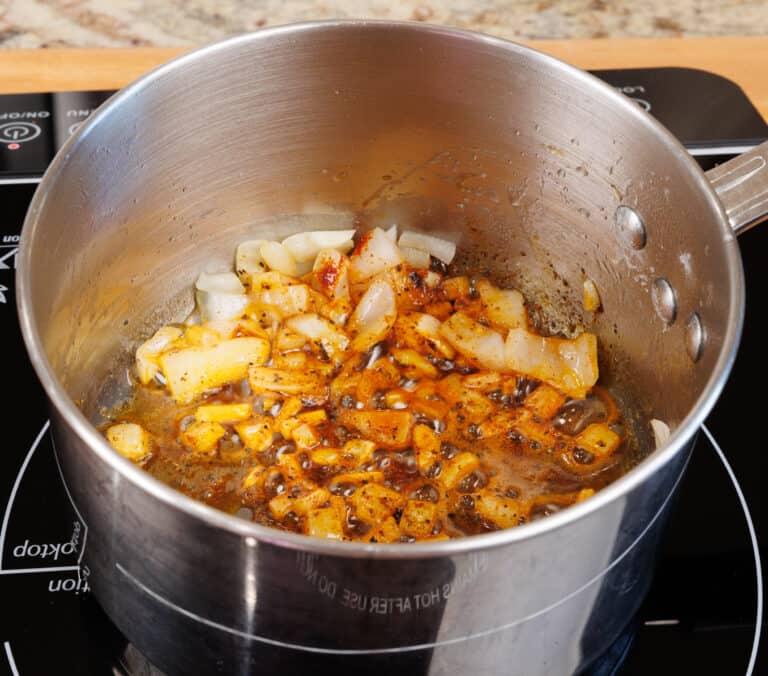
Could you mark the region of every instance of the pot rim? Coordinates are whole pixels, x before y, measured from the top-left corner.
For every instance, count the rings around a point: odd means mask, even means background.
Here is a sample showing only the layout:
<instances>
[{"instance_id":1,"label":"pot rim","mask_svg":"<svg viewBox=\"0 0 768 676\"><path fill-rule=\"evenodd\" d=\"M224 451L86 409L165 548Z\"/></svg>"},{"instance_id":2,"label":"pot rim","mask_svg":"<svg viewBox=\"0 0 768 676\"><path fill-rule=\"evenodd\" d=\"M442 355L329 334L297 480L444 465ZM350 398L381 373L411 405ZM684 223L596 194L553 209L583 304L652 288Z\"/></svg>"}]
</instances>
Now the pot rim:
<instances>
[{"instance_id":1,"label":"pot rim","mask_svg":"<svg viewBox=\"0 0 768 676\"><path fill-rule=\"evenodd\" d=\"M25 219L17 261L16 297L22 334L32 363L50 402L75 433L98 457L135 486L167 505L241 538L251 547L258 542L296 550L345 558L408 559L440 557L494 548L542 536L585 517L627 494L675 457L695 434L719 396L734 362L742 330L745 302L743 269L738 245L723 208L705 175L693 158L669 131L632 101L592 75L561 60L520 44L477 32L422 23L384 20L330 20L296 23L273 27L213 43L186 53L159 66L113 95L62 147L45 173L35 193ZM360 30L399 31L442 36L448 39L471 41L493 49L528 54L568 79L579 83L587 95L603 97L668 147L672 158L686 166L698 185L701 197L719 217L731 286L729 313L721 350L712 372L696 403L662 447L651 453L628 472L587 500L540 520L509 529L433 543L371 544L327 541L278 530L243 520L210 507L167 486L114 451L68 395L50 365L32 314L31 249L40 229L38 217L45 205L47 194L84 138L127 99L138 95L170 72L222 50L231 50L255 41L286 38L317 31L356 31Z\"/></svg>"}]
</instances>

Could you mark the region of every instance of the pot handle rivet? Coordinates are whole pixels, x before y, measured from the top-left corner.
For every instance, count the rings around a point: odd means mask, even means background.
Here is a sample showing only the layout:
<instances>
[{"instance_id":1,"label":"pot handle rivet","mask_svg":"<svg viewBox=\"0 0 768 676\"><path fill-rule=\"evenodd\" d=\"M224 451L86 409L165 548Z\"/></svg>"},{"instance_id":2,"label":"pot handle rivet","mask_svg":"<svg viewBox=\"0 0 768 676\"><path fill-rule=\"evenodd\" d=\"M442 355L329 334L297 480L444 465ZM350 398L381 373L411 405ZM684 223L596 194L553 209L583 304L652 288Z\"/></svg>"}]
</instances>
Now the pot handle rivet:
<instances>
[{"instance_id":1,"label":"pot handle rivet","mask_svg":"<svg viewBox=\"0 0 768 676\"><path fill-rule=\"evenodd\" d=\"M666 324L671 324L675 321L677 314L677 300L675 291L670 282L666 278L660 277L654 281L652 289L652 299L655 310L660 319Z\"/></svg>"},{"instance_id":2,"label":"pot handle rivet","mask_svg":"<svg viewBox=\"0 0 768 676\"><path fill-rule=\"evenodd\" d=\"M700 359L702 353L705 340L705 331L700 317L698 313L694 312L689 317L686 323L685 330L685 344L686 350L689 356L694 363Z\"/></svg>"},{"instance_id":3,"label":"pot handle rivet","mask_svg":"<svg viewBox=\"0 0 768 676\"><path fill-rule=\"evenodd\" d=\"M616 210L614 216L614 220L620 239L633 248L637 250L641 250L645 247L647 239L646 230L644 223L640 215L631 207L624 205L619 205Z\"/></svg>"}]
</instances>

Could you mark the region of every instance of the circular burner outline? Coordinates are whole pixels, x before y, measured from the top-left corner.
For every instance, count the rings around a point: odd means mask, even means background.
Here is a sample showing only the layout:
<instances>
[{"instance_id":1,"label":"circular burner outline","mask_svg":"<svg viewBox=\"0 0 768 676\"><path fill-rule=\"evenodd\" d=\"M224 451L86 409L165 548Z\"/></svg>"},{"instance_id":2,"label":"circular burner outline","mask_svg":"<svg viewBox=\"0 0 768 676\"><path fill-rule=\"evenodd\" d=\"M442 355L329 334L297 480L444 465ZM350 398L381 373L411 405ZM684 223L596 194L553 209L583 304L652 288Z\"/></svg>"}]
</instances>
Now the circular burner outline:
<instances>
[{"instance_id":1,"label":"circular burner outline","mask_svg":"<svg viewBox=\"0 0 768 676\"><path fill-rule=\"evenodd\" d=\"M3 567L3 559L5 540L7 529L17 492L31 459L50 426L50 421L46 420L43 426L38 433L24 459L16 477L7 501L4 517L0 529L0 571L4 570Z\"/></svg>"},{"instance_id":2,"label":"circular burner outline","mask_svg":"<svg viewBox=\"0 0 768 676\"><path fill-rule=\"evenodd\" d=\"M20 676L19 672L17 668L11 648L10 642L7 641L3 643L8 663L12 672L13 676Z\"/></svg>"},{"instance_id":3,"label":"circular burner outline","mask_svg":"<svg viewBox=\"0 0 768 676\"><path fill-rule=\"evenodd\" d=\"M762 630L763 602L762 567L756 531L748 505L740 485L731 466L717 441L705 424L700 427L713 448L718 455L734 487L745 517L752 546L755 565L757 594L756 624L752 650L746 672L746 676L751 676L755 668Z\"/></svg>"}]
</instances>

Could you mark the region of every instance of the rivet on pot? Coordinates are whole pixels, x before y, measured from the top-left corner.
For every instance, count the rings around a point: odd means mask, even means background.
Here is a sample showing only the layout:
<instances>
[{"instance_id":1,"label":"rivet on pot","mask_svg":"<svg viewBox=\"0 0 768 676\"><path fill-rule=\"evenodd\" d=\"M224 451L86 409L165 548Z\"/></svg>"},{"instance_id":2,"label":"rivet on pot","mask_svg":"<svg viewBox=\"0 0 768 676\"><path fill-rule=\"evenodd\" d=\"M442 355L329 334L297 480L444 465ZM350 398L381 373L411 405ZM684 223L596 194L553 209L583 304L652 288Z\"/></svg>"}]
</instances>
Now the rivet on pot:
<instances>
[{"instance_id":1,"label":"rivet on pot","mask_svg":"<svg viewBox=\"0 0 768 676\"><path fill-rule=\"evenodd\" d=\"M705 340L705 331L698 313L695 312L691 314L686 323L685 332L685 342L686 350L689 356L694 363L698 361L702 353Z\"/></svg>"},{"instance_id":2,"label":"rivet on pot","mask_svg":"<svg viewBox=\"0 0 768 676\"><path fill-rule=\"evenodd\" d=\"M674 289L668 280L660 276L654 281L652 291L652 298L654 307L657 314L666 324L670 324L674 322L677 312L677 301Z\"/></svg>"},{"instance_id":3,"label":"rivet on pot","mask_svg":"<svg viewBox=\"0 0 768 676\"><path fill-rule=\"evenodd\" d=\"M644 248L647 240L646 229L642 219L638 213L631 207L625 205L621 205L617 207L614 217L615 224L619 235L624 242L636 250L640 250Z\"/></svg>"}]
</instances>

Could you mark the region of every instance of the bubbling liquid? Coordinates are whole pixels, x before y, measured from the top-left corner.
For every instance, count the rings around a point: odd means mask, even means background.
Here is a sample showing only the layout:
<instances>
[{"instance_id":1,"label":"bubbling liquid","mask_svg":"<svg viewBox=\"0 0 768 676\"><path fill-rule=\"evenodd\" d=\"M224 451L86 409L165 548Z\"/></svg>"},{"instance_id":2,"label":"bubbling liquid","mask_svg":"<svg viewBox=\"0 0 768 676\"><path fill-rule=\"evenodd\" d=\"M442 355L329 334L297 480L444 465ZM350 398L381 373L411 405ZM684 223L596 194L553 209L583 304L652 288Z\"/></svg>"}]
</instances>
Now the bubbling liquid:
<instances>
[{"instance_id":1,"label":"bubbling liquid","mask_svg":"<svg viewBox=\"0 0 768 676\"><path fill-rule=\"evenodd\" d=\"M183 325L163 327L138 349L131 397L111 412L104 431L114 447L168 485L219 510L271 527L328 539L368 542L415 542L466 536L517 526L587 499L622 473L622 459L636 446L614 397L597 383L596 338L586 333L571 339L541 336L529 320L523 296L479 276L461 275L424 250L414 253L376 229L358 238L355 250L347 257L344 244L318 252L312 267L302 274L279 243L261 244L256 264L238 255L238 275L204 276L198 282L198 315Z\"/></svg>"}]
</instances>

